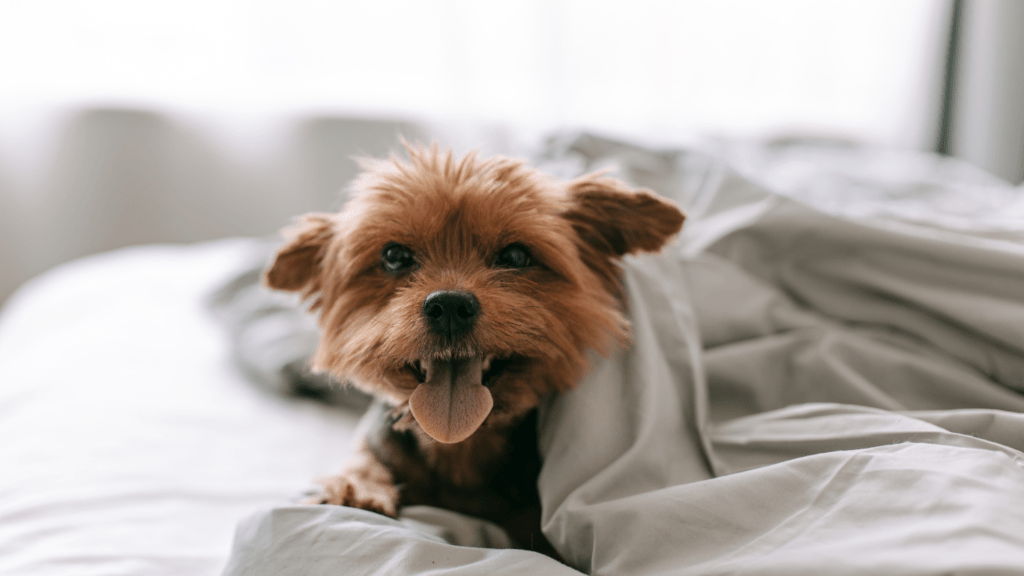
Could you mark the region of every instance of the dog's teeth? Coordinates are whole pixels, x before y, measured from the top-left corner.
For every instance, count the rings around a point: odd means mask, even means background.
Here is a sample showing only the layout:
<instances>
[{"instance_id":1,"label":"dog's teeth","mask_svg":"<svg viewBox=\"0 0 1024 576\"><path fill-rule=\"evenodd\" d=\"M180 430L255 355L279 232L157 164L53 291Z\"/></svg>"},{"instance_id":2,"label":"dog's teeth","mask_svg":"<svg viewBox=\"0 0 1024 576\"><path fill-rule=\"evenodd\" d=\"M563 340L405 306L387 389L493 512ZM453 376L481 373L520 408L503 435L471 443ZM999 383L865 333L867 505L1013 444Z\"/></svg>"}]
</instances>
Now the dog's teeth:
<instances>
[{"instance_id":1,"label":"dog's teeth","mask_svg":"<svg viewBox=\"0 0 1024 576\"><path fill-rule=\"evenodd\" d=\"M489 370L491 362L493 358L493 355L487 355L489 356L485 357L482 363L482 370L485 371Z\"/></svg>"}]
</instances>

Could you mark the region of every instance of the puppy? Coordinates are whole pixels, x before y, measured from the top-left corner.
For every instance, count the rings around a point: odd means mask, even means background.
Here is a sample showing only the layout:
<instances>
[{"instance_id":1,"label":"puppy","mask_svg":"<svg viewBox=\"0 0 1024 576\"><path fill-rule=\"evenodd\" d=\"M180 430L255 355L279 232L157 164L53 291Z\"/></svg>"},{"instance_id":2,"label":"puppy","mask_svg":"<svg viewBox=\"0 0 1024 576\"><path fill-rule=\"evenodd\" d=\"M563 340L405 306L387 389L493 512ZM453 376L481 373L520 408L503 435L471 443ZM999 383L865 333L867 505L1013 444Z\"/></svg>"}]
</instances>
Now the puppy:
<instances>
[{"instance_id":1,"label":"puppy","mask_svg":"<svg viewBox=\"0 0 1024 576\"><path fill-rule=\"evenodd\" d=\"M473 154L460 158L437 147L408 146L409 160L365 161L350 199L340 213L309 213L285 233L287 238L265 273L265 283L275 289L300 292L318 315L323 334L312 365L379 398L378 425L363 438L356 457L340 475L324 480L322 503L351 506L395 517L400 506L428 504L483 518L503 526L518 545L555 555L540 531L540 502L536 483L540 468L536 434L536 407L544 396L572 389L588 367L587 350L605 354L630 341L618 260L627 253L658 250L681 229L684 217L677 207L645 190L634 190L614 179L592 175L560 183L517 160L501 157L482 159Z\"/></svg>"}]
</instances>

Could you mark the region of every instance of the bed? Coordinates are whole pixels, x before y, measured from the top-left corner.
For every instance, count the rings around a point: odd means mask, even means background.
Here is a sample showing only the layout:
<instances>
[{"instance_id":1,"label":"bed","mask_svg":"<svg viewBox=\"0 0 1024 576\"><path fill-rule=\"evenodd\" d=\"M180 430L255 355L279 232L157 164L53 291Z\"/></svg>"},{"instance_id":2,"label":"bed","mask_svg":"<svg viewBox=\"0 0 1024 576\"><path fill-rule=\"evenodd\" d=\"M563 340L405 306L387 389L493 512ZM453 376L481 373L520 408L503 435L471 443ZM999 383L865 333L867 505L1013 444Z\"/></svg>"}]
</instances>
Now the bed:
<instances>
[{"instance_id":1,"label":"bed","mask_svg":"<svg viewBox=\"0 0 1024 576\"><path fill-rule=\"evenodd\" d=\"M28 283L9 300L0 319L0 575L530 574L1019 574L1024 568L1024 191L951 159L829 142L781 141L759 145L710 144L699 150L657 150L578 133L551 139L539 163L564 177L602 167L678 201L690 215L678 243L661 255L627 260L624 272L635 336L632 348L594 359L594 368L575 391L544 403L540 420L544 530L567 564L509 546L500 530L484 522L424 506L406 510L399 521L344 507L295 504L314 478L337 469L351 451L360 415L360 400L313 398L274 381L310 351L311 333L297 301L276 300L278 336L247 342L274 353L252 355L216 308L217 295L258 269L269 248L266 240L240 238L193 245L142 246L94 256L59 267Z\"/></svg>"}]
</instances>

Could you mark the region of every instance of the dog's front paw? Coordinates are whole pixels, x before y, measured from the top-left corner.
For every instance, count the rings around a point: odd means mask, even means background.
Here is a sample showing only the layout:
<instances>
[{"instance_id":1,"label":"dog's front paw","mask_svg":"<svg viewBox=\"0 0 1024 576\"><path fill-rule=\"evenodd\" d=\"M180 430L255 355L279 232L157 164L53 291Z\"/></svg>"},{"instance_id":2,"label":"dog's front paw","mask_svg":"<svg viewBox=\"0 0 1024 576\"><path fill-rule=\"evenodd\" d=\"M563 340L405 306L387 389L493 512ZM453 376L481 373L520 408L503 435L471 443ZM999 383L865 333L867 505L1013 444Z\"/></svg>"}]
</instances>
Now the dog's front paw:
<instances>
[{"instance_id":1,"label":"dog's front paw","mask_svg":"<svg viewBox=\"0 0 1024 576\"><path fill-rule=\"evenodd\" d=\"M321 479L317 481L324 489L322 493L306 501L307 504L329 504L346 506L371 511L393 518L397 518L398 493L396 487L389 483L375 481L348 474L344 474Z\"/></svg>"}]
</instances>

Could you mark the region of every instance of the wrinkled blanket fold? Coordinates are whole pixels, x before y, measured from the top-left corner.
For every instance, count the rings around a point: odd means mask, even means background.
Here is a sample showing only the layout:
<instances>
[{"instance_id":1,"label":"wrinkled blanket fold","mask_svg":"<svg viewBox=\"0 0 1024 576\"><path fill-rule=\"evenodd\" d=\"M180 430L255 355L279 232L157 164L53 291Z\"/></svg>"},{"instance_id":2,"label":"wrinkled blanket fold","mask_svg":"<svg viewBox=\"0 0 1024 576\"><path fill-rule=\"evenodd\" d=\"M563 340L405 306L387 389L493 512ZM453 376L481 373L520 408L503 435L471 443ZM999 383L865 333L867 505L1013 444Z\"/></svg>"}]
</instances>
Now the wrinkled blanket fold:
<instances>
[{"instance_id":1,"label":"wrinkled blanket fold","mask_svg":"<svg viewBox=\"0 0 1024 576\"><path fill-rule=\"evenodd\" d=\"M240 525L226 574L565 574L577 571L594 574L1019 574L1024 566L1024 244L1014 237L826 210L770 191L713 158L694 154L645 158L638 150L604 149L590 141L589 154L620 158L628 175L640 165L691 213L677 248L662 255L627 260L625 277L634 334L633 347L599 359L578 388L543 407L539 434L545 462L539 482L544 508L544 531L572 569L533 552L468 546L501 546L478 521L455 515L397 521L341 507L283 507L258 513Z\"/></svg>"}]
</instances>

